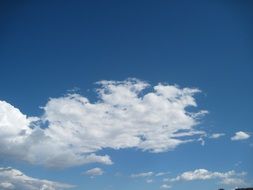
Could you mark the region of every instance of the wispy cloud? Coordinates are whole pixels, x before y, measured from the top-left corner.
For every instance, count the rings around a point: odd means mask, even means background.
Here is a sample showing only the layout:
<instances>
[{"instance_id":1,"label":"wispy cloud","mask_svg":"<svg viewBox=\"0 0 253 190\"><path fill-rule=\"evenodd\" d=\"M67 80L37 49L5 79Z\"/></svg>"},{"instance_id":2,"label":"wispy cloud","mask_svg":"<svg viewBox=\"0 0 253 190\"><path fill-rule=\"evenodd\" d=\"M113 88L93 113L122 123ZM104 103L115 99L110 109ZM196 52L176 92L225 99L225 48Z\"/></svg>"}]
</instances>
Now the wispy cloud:
<instances>
[{"instance_id":1,"label":"wispy cloud","mask_svg":"<svg viewBox=\"0 0 253 190\"><path fill-rule=\"evenodd\" d=\"M157 177L162 176L170 174L170 172L159 172L154 175Z\"/></svg>"},{"instance_id":2,"label":"wispy cloud","mask_svg":"<svg viewBox=\"0 0 253 190\"><path fill-rule=\"evenodd\" d=\"M131 174L131 176L129 177L135 178L139 178L142 177L140 178L145 177L149 177L154 175L154 173L152 172L145 172L141 173Z\"/></svg>"},{"instance_id":3,"label":"wispy cloud","mask_svg":"<svg viewBox=\"0 0 253 190\"><path fill-rule=\"evenodd\" d=\"M159 172L155 173L155 172L150 171L148 172L144 172L132 174L129 176L132 178L144 178L147 184L148 183L152 183L154 182L154 178L157 177L161 177L169 174L171 172Z\"/></svg>"},{"instance_id":4,"label":"wispy cloud","mask_svg":"<svg viewBox=\"0 0 253 190\"><path fill-rule=\"evenodd\" d=\"M223 136L225 136L225 133L214 133L208 137L212 139L217 139Z\"/></svg>"},{"instance_id":5,"label":"wispy cloud","mask_svg":"<svg viewBox=\"0 0 253 190\"><path fill-rule=\"evenodd\" d=\"M99 176L104 174L104 171L100 168L95 168L88 170L82 174L88 175L92 177Z\"/></svg>"},{"instance_id":6,"label":"wispy cloud","mask_svg":"<svg viewBox=\"0 0 253 190\"><path fill-rule=\"evenodd\" d=\"M152 87L146 82L135 79L129 79L124 81L101 81L97 83L100 87L96 89L99 98L97 101L91 102L85 97L78 94L69 94L63 97L55 98L51 98L43 108L44 112L42 116L37 118L25 116L22 112L5 101L0 101L0 155L9 156L24 160L34 164L45 165L49 167L67 167L85 164L95 162L106 164L112 164L111 158L107 155L97 155L98 151L105 148L119 149L128 148L136 148L154 153L164 152L175 149L179 145L197 140L204 131L197 130L198 118L207 112L201 111L192 114L185 109L190 106L197 106L196 102L193 96L200 91L194 88L180 88L174 85L160 84Z\"/></svg>"}]
</instances>

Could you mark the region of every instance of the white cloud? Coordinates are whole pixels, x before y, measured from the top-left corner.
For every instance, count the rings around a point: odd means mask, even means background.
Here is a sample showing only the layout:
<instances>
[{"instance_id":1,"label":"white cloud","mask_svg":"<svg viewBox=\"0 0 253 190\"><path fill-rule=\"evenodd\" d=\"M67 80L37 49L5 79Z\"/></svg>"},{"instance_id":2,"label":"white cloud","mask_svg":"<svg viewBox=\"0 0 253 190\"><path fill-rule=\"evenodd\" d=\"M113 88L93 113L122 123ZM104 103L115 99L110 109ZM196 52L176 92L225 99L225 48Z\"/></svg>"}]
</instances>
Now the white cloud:
<instances>
[{"instance_id":1,"label":"white cloud","mask_svg":"<svg viewBox=\"0 0 253 190\"><path fill-rule=\"evenodd\" d=\"M164 152L175 149L179 145L197 140L199 136L204 134L205 132L197 130L198 118L207 112L201 111L194 113L186 111L186 108L190 106L198 106L193 96L200 90L193 88L179 88L178 86L163 84L158 84L152 88L148 83L135 79L131 79L123 81L101 81L96 83L101 86L96 90L99 100L92 102L85 97L78 94L68 94L67 96L56 98L51 98L43 108L44 112L40 118L27 117L16 108L4 101L0 101L0 155L22 159L31 163L45 165L49 167L67 167L95 162L106 164L112 164L111 158L107 155L98 155L100 150L107 148L115 149L134 148L155 153Z\"/></svg>"},{"instance_id":2,"label":"white cloud","mask_svg":"<svg viewBox=\"0 0 253 190\"><path fill-rule=\"evenodd\" d=\"M223 136L225 136L225 134L223 133L216 133L212 134L209 138L213 139L217 139Z\"/></svg>"},{"instance_id":3,"label":"white cloud","mask_svg":"<svg viewBox=\"0 0 253 190\"><path fill-rule=\"evenodd\" d=\"M237 178L223 178L221 181L222 184L233 186L245 186L246 184L246 183L243 179Z\"/></svg>"},{"instance_id":4,"label":"white cloud","mask_svg":"<svg viewBox=\"0 0 253 190\"><path fill-rule=\"evenodd\" d=\"M180 181L187 181L200 180L204 180L219 179L220 181L220 183L227 185L240 185L245 184L245 183L242 177L246 175L246 173L245 172L237 173L236 172L232 170L227 172L221 173L223 172L212 172L205 169L197 169L193 171L188 171L181 174L174 178L168 179L170 178L164 179L165 183L167 181L173 182Z\"/></svg>"},{"instance_id":5,"label":"white cloud","mask_svg":"<svg viewBox=\"0 0 253 190\"><path fill-rule=\"evenodd\" d=\"M232 142L233 141L244 140L250 138L250 135L245 132L241 131L238 132L237 131L233 137L231 137Z\"/></svg>"},{"instance_id":6,"label":"white cloud","mask_svg":"<svg viewBox=\"0 0 253 190\"><path fill-rule=\"evenodd\" d=\"M202 144L200 145L205 146L205 141L203 137L201 137L197 140Z\"/></svg>"},{"instance_id":7,"label":"white cloud","mask_svg":"<svg viewBox=\"0 0 253 190\"><path fill-rule=\"evenodd\" d=\"M95 168L88 170L84 173L87 175L91 176L91 177L103 175L104 173L104 171L100 168Z\"/></svg>"},{"instance_id":8,"label":"white cloud","mask_svg":"<svg viewBox=\"0 0 253 190\"><path fill-rule=\"evenodd\" d=\"M156 177L163 176L169 174L171 172L159 172L155 174Z\"/></svg>"},{"instance_id":9,"label":"white cloud","mask_svg":"<svg viewBox=\"0 0 253 190\"><path fill-rule=\"evenodd\" d=\"M30 120L27 116L22 114L19 110L8 103L4 101L0 101L0 139L11 142L21 143L24 140L25 136L31 134L32 129L28 127L31 121Z\"/></svg>"},{"instance_id":10,"label":"white cloud","mask_svg":"<svg viewBox=\"0 0 253 190\"><path fill-rule=\"evenodd\" d=\"M9 167L7 168L0 168L0 189L7 190L60 190L75 187L72 185L61 183L47 180L43 180L34 178L27 176L20 171Z\"/></svg>"},{"instance_id":11,"label":"white cloud","mask_svg":"<svg viewBox=\"0 0 253 190\"><path fill-rule=\"evenodd\" d=\"M164 184L163 185L162 184L160 188L165 189L170 189L172 187L170 185Z\"/></svg>"},{"instance_id":12,"label":"white cloud","mask_svg":"<svg viewBox=\"0 0 253 190\"><path fill-rule=\"evenodd\" d=\"M131 177L134 178L145 177L149 177L153 175L155 173L151 172L144 172L142 173L132 174Z\"/></svg>"},{"instance_id":13,"label":"white cloud","mask_svg":"<svg viewBox=\"0 0 253 190\"><path fill-rule=\"evenodd\" d=\"M129 176L132 178L147 178L149 179L146 179L147 184L148 183L152 183L154 180L149 178L149 177L159 177L164 176L169 174L171 172L159 172L155 173L155 172L150 171L148 172L144 172L132 174Z\"/></svg>"}]
</instances>

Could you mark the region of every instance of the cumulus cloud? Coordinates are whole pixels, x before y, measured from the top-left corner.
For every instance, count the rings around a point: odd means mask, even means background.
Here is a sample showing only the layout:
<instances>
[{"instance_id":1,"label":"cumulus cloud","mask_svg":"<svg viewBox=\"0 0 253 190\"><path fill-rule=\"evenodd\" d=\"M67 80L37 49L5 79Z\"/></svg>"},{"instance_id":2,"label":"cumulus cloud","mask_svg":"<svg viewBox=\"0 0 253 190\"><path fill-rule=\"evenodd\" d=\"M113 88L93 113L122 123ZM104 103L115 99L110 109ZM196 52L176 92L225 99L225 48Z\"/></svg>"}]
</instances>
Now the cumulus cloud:
<instances>
[{"instance_id":1,"label":"cumulus cloud","mask_svg":"<svg viewBox=\"0 0 253 190\"><path fill-rule=\"evenodd\" d=\"M95 168L88 170L83 174L87 175L91 176L91 177L103 175L104 173L104 171L100 168Z\"/></svg>"},{"instance_id":2,"label":"cumulus cloud","mask_svg":"<svg viewBox=\"0 0 253 190\"><path fill-rule=\"evenodd\" d=\"M217 139L223 136L225 136L225 134L223 133L213 133L209 138L213 139Z\"/></svg>"},{"instance_id":3,"label":"cumulus cloud","mask_svg":"<svg viewBox=\"0 0 253 190\"><path fill-rule=\"evenodd\" d=\"M9 167L5 168L0 168L0 189L5 190L61 190L71 188L75 186L67 184L46 180L43 180L34 178L27 176L20 171Z\"/></svg>"},{"instance_id":4,"label":"cumulus cloud","mask_svg":"<svg viewBox=\"0 0 253 190\"><path fill-rule=\"evenodd\" d=\"M99 151L105 148L117 149L130 148L134 148L155 153L164 152L175 149L179 145L197 140L197 139L206 132L199 131L196 127L199 122L199 117L203 116L206 112L200 110L195 113L185 110L190 106L196 107L197 105L193 94L200 92L197 88L180 88L174 85L160 84L152 87L146 82L135 79L129 79L124 81L101 81L96 84L100 86L96 90L98 97L97 101L92 102L86 97L76 93L57 98L51 98L43 108L44 112L42 116L38 117L29 117L22 113L16 108L4 101L0 101L0 154L6 156L22 159L31 163L45 165L51 167L67 167L95 162L106 164L112 164L111 158L107 155L99 155Z\"/></svg>"},{"instance_id":5,"label":"cumulus cloud","mask_svg":"<svg viewBox=\"0 0 253 190\"><path fill-rule=\"evenodd\" d=\"M231 137L232 142L233 141L244 140L250 138L250 135L248 133L241 131L238 132L237 131L233 137Z\"/></svg>"},{"instance_id":6,"label":"cumulus cloud","mask_svg":"<svg viewBox=\"0 0 253 190\"><path fill-rule=\"evenodd\" d=\"M209 171L205 169L197 169L193 171L188 171L181 174L174 178L168 179L170 178L164 179L165 183L166 181L169 182L184 181L203 180L207 180L216 179L220 180L220 183L227 185L235 185L237 186L246 184L242 177L246 175L246 173L245 172L237 173L233 170L226 172L215 172Z\"/></svg>"}]
</instances>

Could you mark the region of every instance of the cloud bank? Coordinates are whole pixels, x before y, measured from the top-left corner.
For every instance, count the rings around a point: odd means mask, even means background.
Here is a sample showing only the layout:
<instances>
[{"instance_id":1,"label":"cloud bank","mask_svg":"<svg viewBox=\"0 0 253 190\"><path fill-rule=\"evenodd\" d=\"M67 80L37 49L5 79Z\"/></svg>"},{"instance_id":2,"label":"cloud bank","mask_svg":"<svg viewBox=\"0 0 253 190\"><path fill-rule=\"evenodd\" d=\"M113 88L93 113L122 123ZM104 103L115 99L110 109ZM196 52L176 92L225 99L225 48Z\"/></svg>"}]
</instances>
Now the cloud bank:
<instances>
[{"instance_id":1,"label":"cloud bank","mask_svg":"<svg viewBox=\"0 0 253 190\"><path fill-rule=\"evenodd\" d=\"M20 171L9 167L5 168L0 168L0 189L7 190L61 190L70 188L74 187L74 186L62 183L47 180L43 180L34 178L27 176Z\"/></svg>"},{"instance_id":2,"label":"cloud bank","mask_svg":"<svg viewBox=\"0 0 253 190\"><path fill-rule=\"evenodd\" d=\"M179 145L197 140L204 132L197 129L196 127L199 122L199 118L207 112L201 111L194 113L186 110L189 106L193 107L197 106L194 95L200 91L194 88L179 88L178 86L159 83L153 87L146 82L135 79L130 79L123 81L101 81L97 83L98 87L96 90L98 97L96 101L92 102L86 97L76 93L57 98L51 98L43 108L44 112L42 116L36 117L30 117L20 112L21 111L5 101L0 101L0 155L22 159L31 163L44 165L50 167L67 167L85 164L95 162L106 164L112 164L111 158L107 155L99 155L99 151L105 148L117 149L134 148L154 153L164 152L175 149Z\"/></svg>"}]
</instances>

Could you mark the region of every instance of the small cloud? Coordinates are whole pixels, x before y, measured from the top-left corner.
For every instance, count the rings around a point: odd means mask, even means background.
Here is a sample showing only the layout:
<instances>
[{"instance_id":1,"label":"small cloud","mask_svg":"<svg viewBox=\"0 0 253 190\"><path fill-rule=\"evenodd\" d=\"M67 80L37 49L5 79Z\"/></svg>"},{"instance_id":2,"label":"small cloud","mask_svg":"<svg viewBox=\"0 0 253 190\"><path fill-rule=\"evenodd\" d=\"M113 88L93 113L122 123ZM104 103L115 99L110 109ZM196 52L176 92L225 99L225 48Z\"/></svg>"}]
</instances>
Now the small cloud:
<instances>
[{"instance_id":1,"label":"small cloud","mask_svg":"<svg viewBox=\"0 0 253 190\"><path fill-rule=\"evenodd\" d=\"M231 137L232 142L233 141L244 140L250 138L250 135L248 133L241 131L238 132L237 131L233 137Z\"/></svg>"},{"instance_id":2,"label":"small cloud","mask_svg":"<svg viewBox=\"0 0 253 190\"><path fill-rule=\"evenodd\" d=\"M88 170L83 174L88 175L93 178L93 177L103 175L104 173L104 171L100 168L95 168Z\"/></svg>"},{"instance_id":3,"label":"small cloud","mask_svg":"<svg viewBox=\"0 0 253 190\"><path fill-rule=\"evenodd\" d=\"M204 146L205 145L205 141L201 136L198 140L201 144L201 146Z\"/></svg>"},{"instance_id":4,"label":"small cloud","mask_svg":"<svg viewBox=\"0 0 253 190\"><path fill-rule=\"evenodd\" d=\"M142 173L133 174L129 177L134 178L147 177L149 177L153 175L155 173L151 172L144 172Z\"/></svg>"},{"instance_id":5,"label":"small cloud","mask_svg":"<svg viewBox=\"0 0 253 190\"><path fill-rule=\"evenodd\" d=\"M170 185L164 184L163 185L162 184L160 188L165 189L170 189L172 187Z\"/></svg>"},{"instance_id":6,"label":"small cloud","mask_svg":"<svg viewBox=\"0 0 253 190\"><path fill-rule=\"evenodd\" d=\"M171 172L158 172L160 173L156 173L155 176L157 177L166 175L170 173Z\"/></svg>"},{"instance_id":7,"label":"small cloud","mask_svg":"<svg viewBox=\"0 0 253 190\"><path fill-rule=\"evenodd\" d=\"M213 133L209 138L213 139L217 139L223 136L225 136L225 134L223 133Z\"/></svg>"}]
</instances>

